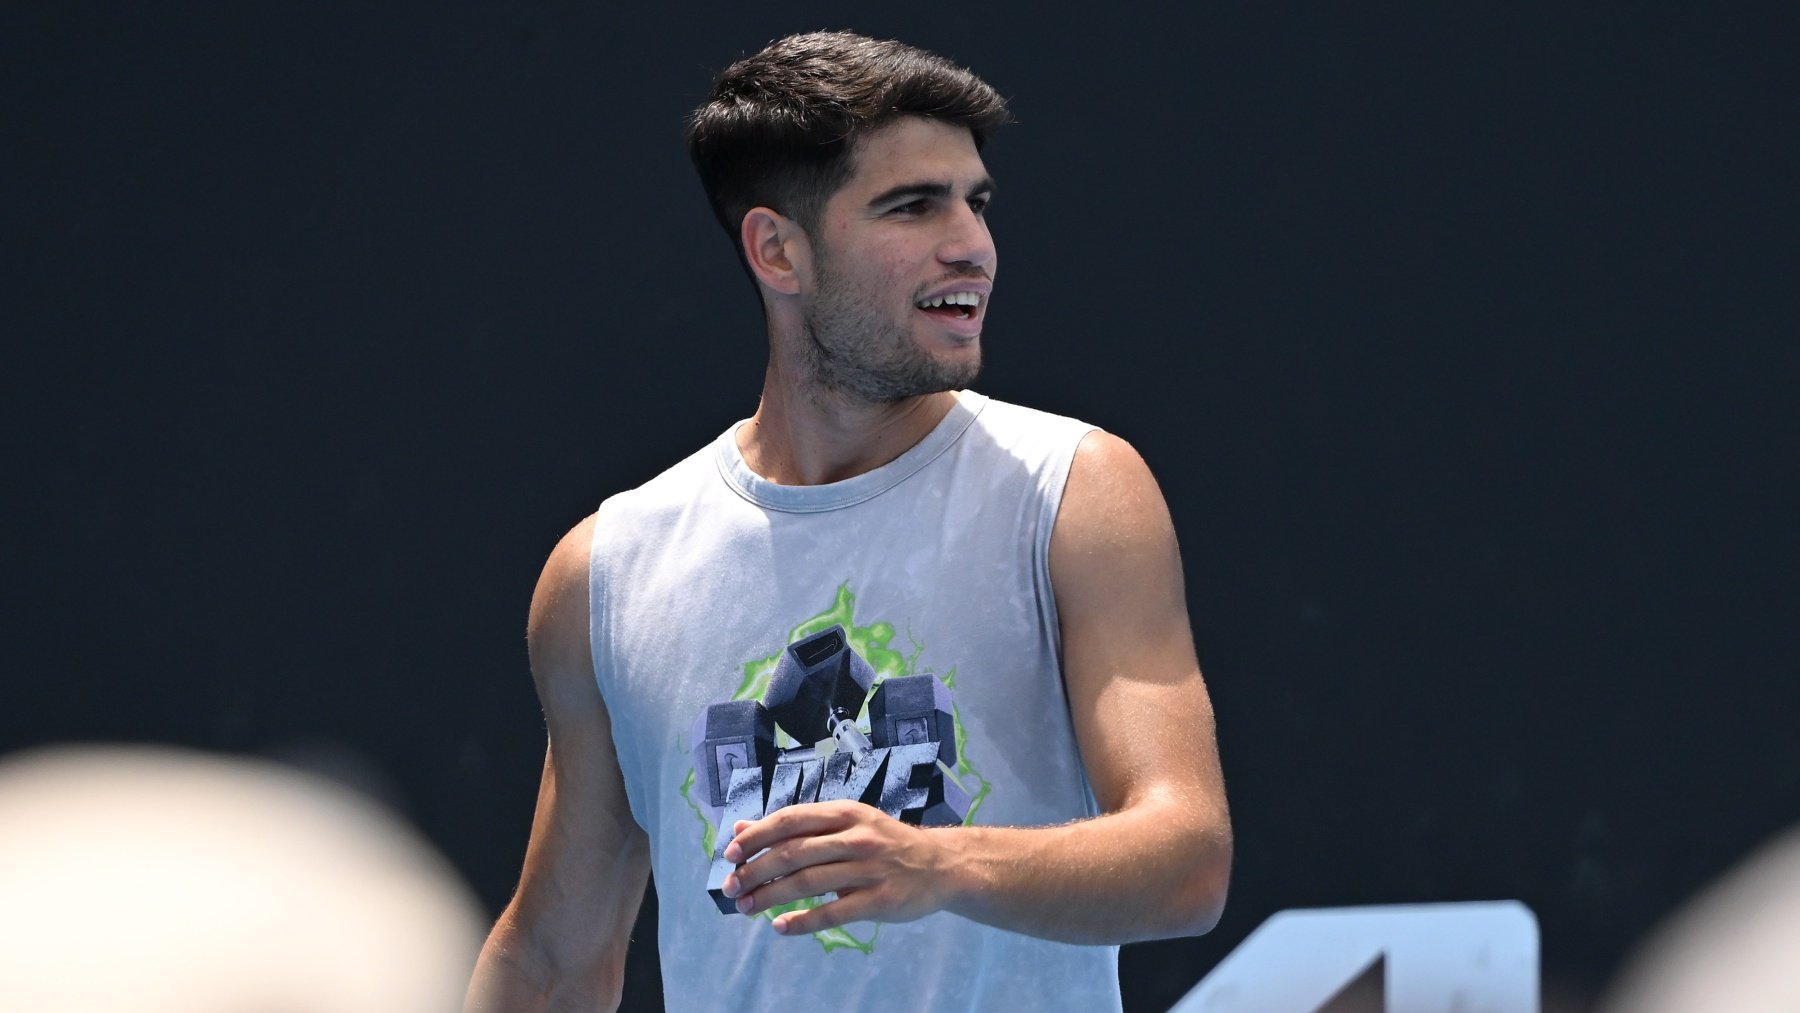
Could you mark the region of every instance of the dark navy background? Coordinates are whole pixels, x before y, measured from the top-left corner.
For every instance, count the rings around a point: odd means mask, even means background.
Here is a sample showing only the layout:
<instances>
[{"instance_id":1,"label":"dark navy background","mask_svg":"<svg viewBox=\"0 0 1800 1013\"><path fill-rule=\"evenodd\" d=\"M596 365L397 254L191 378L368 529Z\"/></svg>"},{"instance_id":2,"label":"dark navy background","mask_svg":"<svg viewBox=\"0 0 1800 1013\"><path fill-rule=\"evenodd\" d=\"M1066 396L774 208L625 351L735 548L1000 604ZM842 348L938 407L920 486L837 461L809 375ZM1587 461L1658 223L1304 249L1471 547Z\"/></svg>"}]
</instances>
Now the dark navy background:
<instances>
[{"instance_id":1,"label":"dark navy background","mask_svg":"<svg viewBox=\"0 0 1800 1013\"><path fill-rule=\"evenodd\" d=\"M1671 908L1800 815L1800 654L1795 641L1796 130L1795 9L1530 9L1508 4L1264 4L1241 10L1120 5L1061 14L1024 4L870 10L796 2L774 10L453 3L338 6L15 4L0 12L0 596L0 751L67 739L160 741L292 759L379 792L432 837L497 911L515 881L527 833L544 736L524 659L524 613L539 565L558 536L609 493L638 483L755 408L763 341L751 294L705 207L679 138L714 69L786 31L836 26L903 38L970 64L1013 100L1018 121L989 146L1002 272L988 331L985 393L1091 419L1135 442L1161 478L1182 538L1200 652L1213 691L1240 849L1230 909L1212 936L1129 948L1122 963L1130 1008L1163 1009L1263 919L1284 907L1518 897L1541 917L1546 977L1569 994L1592 994ZM630 997L655 994L654 949L640 932Z\"/></svg>"}]
</instances>

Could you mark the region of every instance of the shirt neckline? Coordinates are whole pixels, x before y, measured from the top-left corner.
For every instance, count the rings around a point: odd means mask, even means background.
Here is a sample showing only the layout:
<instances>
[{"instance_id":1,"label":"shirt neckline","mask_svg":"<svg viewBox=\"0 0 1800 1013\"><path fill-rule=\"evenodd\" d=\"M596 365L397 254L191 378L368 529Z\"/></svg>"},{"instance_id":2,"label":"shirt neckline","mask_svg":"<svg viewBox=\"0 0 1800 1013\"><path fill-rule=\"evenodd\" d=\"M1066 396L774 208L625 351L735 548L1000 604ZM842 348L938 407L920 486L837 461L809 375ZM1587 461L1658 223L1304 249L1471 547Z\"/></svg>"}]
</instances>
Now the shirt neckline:
<instances>
[{"instance_id":1,"label":"shirt neckline","mask_svg":"<svg viewBox=\"0 0 1800 1013\"><path fill-rule=\"evenodd\" d=\"M923 468L946 450L970 427L990 399L971 390L957 391L955 403L938 424L918 442L888 464L845 480L821 485L782 485L764 478L749 467L738 448L736 433L749 419L732 424L715 441L715 458L721 477L741 497L766 509L798 513L822 512L849 507L881 495Z\"/></svg>"}]
</instances>

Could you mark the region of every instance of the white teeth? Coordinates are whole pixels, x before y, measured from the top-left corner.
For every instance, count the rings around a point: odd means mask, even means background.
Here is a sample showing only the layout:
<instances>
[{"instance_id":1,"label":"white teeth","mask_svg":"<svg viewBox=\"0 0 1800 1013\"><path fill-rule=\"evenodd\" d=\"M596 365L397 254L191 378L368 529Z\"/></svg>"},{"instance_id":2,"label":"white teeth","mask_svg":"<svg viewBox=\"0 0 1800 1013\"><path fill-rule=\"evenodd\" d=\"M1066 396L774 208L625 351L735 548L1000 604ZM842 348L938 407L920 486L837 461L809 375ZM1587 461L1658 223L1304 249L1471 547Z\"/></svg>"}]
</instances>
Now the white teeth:
<instances>
[{"instance_id":1,"label":"white teeth","mask_svg":"<svg viewBox=\"0 0 1800 1013\"><path fill-rule=\"evenodd\" d=\"M972 292L958 292L921 301L918 305L922 308L939 308L945 305L951 305L973 307L979 305L980 297L978 293Z\"/></svg>"}]
</instances>

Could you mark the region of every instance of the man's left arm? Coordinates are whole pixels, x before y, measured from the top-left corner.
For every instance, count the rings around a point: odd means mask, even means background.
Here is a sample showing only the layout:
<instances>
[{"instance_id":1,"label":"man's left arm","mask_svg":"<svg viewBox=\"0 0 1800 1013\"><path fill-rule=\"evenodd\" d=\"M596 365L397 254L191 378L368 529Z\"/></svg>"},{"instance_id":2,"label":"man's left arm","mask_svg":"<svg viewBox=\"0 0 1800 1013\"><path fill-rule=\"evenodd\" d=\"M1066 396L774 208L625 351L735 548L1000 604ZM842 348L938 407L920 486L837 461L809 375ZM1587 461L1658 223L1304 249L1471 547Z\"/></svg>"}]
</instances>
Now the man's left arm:
<instances>
[{"instance_id":1,"label":"man's left arm","mask_svg":"<svg viewBox=\"0 0 1800 1013\"><path fill-rule=\"evenodd\" d=\"M1071 942L1108 943L1203 933L1215 925L1224 904L1232 845L1210 702L1199 671L1186 609L1180 560L1167 506L1145 463L1125 441L1097 430L1084 439L1075 456L1051 540L1050 563L1061 628L1065 682L1084 766L1103 815L1061 826L917 828L854 801L792 806L739 826L725 857L737 862L768 848L727 880L726 892L739 893L739 910L751 914L803 897L837 893L838 899L809 910L785 913L774 920L777 932L799 935L858 920L907 921L940 909L1014 931Z\"/></svg>"}]
</instances>

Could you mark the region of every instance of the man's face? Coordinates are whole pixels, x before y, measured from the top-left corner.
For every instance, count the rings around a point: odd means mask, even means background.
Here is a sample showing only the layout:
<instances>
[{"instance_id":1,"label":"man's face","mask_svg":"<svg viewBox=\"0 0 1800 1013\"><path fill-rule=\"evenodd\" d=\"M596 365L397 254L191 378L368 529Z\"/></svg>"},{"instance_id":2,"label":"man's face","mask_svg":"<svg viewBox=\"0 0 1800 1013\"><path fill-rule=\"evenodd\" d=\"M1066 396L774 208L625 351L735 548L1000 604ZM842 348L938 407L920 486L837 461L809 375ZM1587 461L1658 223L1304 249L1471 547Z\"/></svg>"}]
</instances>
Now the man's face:
<instances>
[{"instance_id":1,"label":"man's face","mask_svg":"<svg viewBox=\"0 0 1800 1013\"><path fill-rule=\"evenodd\" d=\"M979 338L995 271L997 255L983 214L994 188L967 129L929 119L907 117L859 140L853 152L854 175L826 203L812 232L813 270L801 289L806 359L814 380L827 389L868 402L885 402L966 387L978 374L981 356Z\"/></svg>"}]
</instances>

